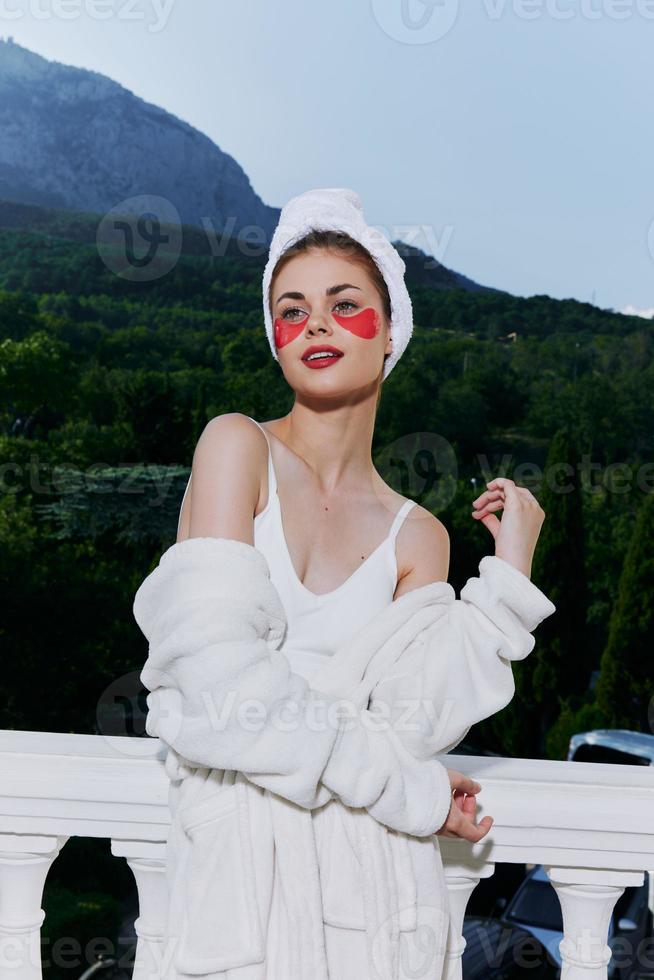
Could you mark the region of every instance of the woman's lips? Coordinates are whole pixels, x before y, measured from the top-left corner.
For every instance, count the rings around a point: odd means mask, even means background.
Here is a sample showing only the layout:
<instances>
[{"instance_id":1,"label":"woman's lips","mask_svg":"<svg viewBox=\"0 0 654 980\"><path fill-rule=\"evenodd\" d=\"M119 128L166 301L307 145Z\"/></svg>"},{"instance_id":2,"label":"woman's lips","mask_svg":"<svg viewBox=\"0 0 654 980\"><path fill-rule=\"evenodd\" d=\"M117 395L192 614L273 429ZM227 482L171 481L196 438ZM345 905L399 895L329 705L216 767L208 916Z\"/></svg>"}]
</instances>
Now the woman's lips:
<instances>
[{"instance_id":1,"label":"woman's lips","mask_svg":"<svg viewBox=\"0 0 654 980\"><path fill-rule=\"evenodd\" d=\"M333 365L341 359L343 355L336 355L334 356L326 356L314 358L310 360L302 359L303 363L310 368L316 369L317 368L321 369Z\"/></svg>"}]
</instances>

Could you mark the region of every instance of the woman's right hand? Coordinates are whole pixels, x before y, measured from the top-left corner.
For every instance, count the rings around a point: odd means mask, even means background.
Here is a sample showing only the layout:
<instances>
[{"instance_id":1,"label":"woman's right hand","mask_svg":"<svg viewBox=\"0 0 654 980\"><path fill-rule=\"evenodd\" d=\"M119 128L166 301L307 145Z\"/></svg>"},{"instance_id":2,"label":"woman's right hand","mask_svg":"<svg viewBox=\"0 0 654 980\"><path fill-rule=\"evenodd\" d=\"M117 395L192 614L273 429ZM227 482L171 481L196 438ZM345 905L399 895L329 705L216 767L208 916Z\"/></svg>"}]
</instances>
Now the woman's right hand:
<instances>
[{"instance_id":1,"label":"woman's right hand","mask_svg":"<svg viewBox=\"0 0 654 980\"><path fill-rule=\"evenodd\" d=\"M475 824L476 800L476 793L480 791L481 787L479 783L459 771L448 769L448 774L453 792L450 810L444 825L434 833L441 836L462 838L472 842L478 842L486 835L491 828L493 821L491 816L484 816L479 824Z\"/></svg>"}]
</instances>

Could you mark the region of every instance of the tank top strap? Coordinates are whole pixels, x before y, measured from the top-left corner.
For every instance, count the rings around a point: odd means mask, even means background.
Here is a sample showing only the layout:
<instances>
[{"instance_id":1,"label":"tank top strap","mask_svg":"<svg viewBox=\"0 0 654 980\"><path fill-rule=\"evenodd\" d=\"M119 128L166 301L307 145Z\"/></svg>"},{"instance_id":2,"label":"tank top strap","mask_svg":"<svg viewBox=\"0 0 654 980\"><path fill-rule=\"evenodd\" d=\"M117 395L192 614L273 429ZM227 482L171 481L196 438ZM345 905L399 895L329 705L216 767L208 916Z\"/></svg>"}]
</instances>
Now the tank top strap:
<instances>
[{"instance_id":1,"label":"tank top strap","mask_svg":"<svg viewBox=\"0 0 654 980\"><path fill-rule=\"evenodd\" d=\"M270 501L277 491L277 481L272 456L268 434L261 424L256 420L249 416L245 416L257 425L265 436L268 447L268 488L269 486L268 500Z\"/></svg>"},{"instance_id":2,"label":"tank top strap","mask_svg":"<svg viewBox=\"0 0 654 980\"><path fill-rule=\"evenodd\" d=\"M394 519L390 529L388 537L389 541L393 543L406 516L416 502L412 500L406 500L400 508Z\"/></svg>"},{"instance_id":3,"label":"tank top strap","mask_svg":"<svg viewBox=\"0 0 654 980\"><path fill-rule=\"evenodd\" d=\"M182 515L184 504L190 488L192 474L190 474L187 481L180 506L176 535L176 539L179 538L179 534L181 525Z\"/></svg>"}]
</instances>

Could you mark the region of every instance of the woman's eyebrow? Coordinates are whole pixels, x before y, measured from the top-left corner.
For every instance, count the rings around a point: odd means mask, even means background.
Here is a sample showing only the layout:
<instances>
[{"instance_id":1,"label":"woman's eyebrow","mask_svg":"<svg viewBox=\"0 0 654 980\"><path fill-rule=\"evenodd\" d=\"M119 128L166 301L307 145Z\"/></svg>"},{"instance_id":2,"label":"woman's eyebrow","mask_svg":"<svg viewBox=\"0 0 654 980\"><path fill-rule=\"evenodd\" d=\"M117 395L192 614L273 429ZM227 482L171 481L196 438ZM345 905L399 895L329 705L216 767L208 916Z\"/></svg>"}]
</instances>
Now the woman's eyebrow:
<instances>
[{"instance_id":1,"label":"woman's eyebrow","mask_svg":"<svg viewBox=\"0 0 654 980\"><path fill-rule=\"evenodd\" d=\"M360 287L347 283L332 286L327 288L325 295L330 296L349 288L360 290ZM306 297L301 292L289 291L279 296L276 302L276 306L283 298L289 298L297 300L304 300Z\"/></svg>"}]
</instances>

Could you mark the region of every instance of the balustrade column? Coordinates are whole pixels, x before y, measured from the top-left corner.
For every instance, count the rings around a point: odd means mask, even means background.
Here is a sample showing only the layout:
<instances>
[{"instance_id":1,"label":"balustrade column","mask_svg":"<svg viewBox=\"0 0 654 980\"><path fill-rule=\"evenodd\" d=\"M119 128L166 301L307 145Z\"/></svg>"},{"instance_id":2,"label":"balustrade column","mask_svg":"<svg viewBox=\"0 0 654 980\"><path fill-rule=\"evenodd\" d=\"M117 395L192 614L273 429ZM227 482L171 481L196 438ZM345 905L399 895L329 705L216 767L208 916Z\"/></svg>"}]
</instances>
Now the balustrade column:
<instances>
[{"instance_id":1,"label":"balustrade column","mask_svg":"<svg viewBox=\"0 0 654 980\"><path fill-rule=\"evenodd\" d=\"M641 886L644 881L644 873L598 869L556 867L544 865L544 869L557 893L562 911L564 936L559 945L562 961L561 980L606 980L612 952L607 942L610 921L616 902L628 886Z\"/></svg>"},{"instance_id":2,"label":"balustrade column","mask_svg":"<svg viewBox=\"0 0 654 980\"><path fill-rule=\"evenodd\" d=\"M166 875L166 856L164 843L111 839L111 854L125 858L135 877L139 901L139 914L134 923L137 941L132 980L159 980L166 971L165 957L174 956L175 950L165 950L163 940L168 902Z\"/></svg>"},{"instance_id":3,"label":"balustrade column","mask_svg":"<svg viewBox=\"0 0 654 980\"><path fill-rule=\"evenodd\" d=\"M41 904L46 877L53 862L69 837L24 834L0 833L0 980L42 980L41 947L41 927L45 917Z\"/></svg>"},{"instance_id":4,"label":"balustrade column","mask_svg":"<svg viewBox=\"0 0 654 980\"><path fill-rule=\"evenodd\" d=\"M481 879L490 877L495 872L495 864L490 862L477 862L471 859L457 862L453 861L444 862L444 869L449 898L450 920L444 967L444 980L462 980L462 956L467 943L463 935L463 923L468 902L473 891Z\"/></svg>"}]
</instances>

